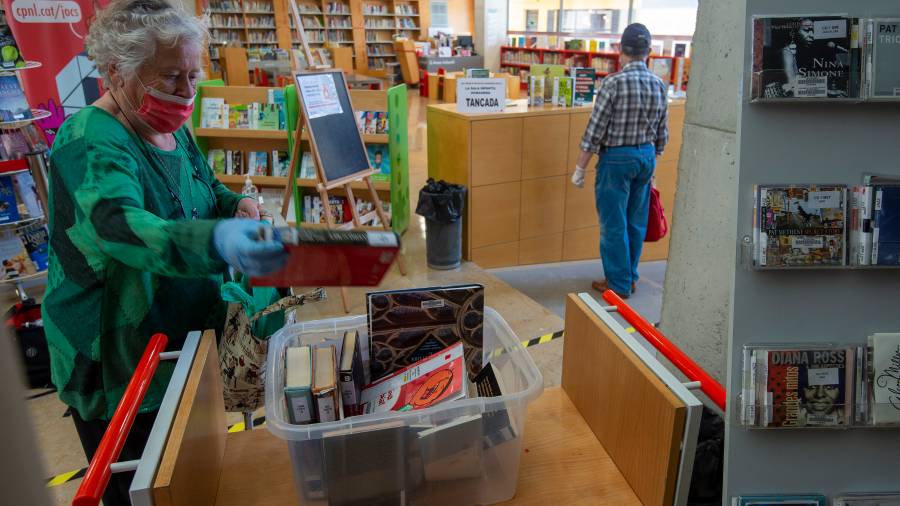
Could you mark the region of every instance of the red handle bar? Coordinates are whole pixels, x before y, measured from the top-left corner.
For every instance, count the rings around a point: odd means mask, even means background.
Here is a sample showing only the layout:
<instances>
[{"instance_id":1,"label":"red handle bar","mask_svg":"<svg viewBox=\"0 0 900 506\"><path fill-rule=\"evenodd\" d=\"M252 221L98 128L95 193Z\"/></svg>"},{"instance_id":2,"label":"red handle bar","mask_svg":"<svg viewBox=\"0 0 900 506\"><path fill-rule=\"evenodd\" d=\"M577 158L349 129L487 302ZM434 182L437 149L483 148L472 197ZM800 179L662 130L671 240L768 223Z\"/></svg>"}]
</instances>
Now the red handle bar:
<instances>
[{"instance_id":1,"label":"red handle bar","mask_svg":"<svg viewBox=\"0 0 900 506\"><path fill-rule=\"evenodd\" d=\"M726 392L723 386L719 383L667 338L655 327L648 322L629 306L624 300L611 290L606 290L603 294L604 300L617 308L617 312L631 325L667 359L692 381L700 382L702 391L717 405L724 411L726 406Z\"/></svg>"},{"instance_id":2,"label":"red handle bar","mask_svg":"<svg viewBox=\"0 0 900 506\"><path fill-rule=\"evenodd\" d=\"M149 387L160 360L159 355L165 350L168 340L166 335L158 333L152 336L118 405L99 445L88 467L84 478L72 502L72 506L97 506L111 476L110 465L118 459L139 409Z\"/></svg>"}]
</instances>

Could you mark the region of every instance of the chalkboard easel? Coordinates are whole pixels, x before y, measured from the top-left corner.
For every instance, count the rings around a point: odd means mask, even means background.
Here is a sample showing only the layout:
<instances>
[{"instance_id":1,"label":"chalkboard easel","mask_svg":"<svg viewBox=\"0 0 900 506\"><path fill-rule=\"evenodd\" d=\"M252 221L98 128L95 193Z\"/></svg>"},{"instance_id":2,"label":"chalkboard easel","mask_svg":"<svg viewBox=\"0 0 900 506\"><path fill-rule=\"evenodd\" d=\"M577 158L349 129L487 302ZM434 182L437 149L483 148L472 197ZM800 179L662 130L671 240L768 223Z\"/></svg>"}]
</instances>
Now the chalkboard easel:
<instances>
[{"instance_id":1,"label":"chalkboard easel","mask_svg":"<svg viewBox=\"0 0 900 506\"><path fill-rule=\"evenodd\" d=\"M330 229L351 229L364 227L378 219L384 230L391 231L390 216L383 208L371 176L379 172L370 166L364 141L357 125L356 114L351 102L344 74L341 70L331 69L296 73L294 77L300 109L289 166L288 182L296 182L297 172L302 156L302 134L304 130L308 133L310 147L318 181L316 187L324 209L330 211L329 191L341 187L346 194L352 218L350 222L337 225L331 212L322 212L326 227ZM363 215L359 215L352 184L362 181L370 195L374 210ZM281 215L286 219L293 191L294 184L288 184L285 189ZM346 288L342 286L342 301L345 312L350 312ZM397 260L401 274L407 274L402 256Z\"/></svg>"}]
</instances>

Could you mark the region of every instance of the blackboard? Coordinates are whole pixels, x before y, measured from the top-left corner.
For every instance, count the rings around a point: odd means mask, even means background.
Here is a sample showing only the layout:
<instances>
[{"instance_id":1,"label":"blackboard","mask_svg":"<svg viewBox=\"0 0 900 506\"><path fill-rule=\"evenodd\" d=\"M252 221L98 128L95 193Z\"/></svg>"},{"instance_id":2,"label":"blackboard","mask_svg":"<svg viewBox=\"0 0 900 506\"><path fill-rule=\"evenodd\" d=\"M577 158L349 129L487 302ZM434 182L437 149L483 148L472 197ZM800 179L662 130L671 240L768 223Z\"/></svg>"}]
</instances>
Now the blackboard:
<instances>
[{"instance_id":1,"label":"blackboard","mask_svg":"<svg viewBox=\"0 0 900 506\"><path fill-rule=\"evenodd\" d=\"M328 70L326 71L302 72L295 74L295 81L304 118L308 127L313 149L318 155L318 160L324 174L325 184L367 173L371 170L365 146L358 128L355 113L352 107L347 87L342 70ZM336 103L340 105L340 112L336 113L334 107L321 108L322 100L310 91L312 82L321 84L322 80L328 81L329 76L333 80L334 90L337 98Z\"/></svg>"}]
</instances>

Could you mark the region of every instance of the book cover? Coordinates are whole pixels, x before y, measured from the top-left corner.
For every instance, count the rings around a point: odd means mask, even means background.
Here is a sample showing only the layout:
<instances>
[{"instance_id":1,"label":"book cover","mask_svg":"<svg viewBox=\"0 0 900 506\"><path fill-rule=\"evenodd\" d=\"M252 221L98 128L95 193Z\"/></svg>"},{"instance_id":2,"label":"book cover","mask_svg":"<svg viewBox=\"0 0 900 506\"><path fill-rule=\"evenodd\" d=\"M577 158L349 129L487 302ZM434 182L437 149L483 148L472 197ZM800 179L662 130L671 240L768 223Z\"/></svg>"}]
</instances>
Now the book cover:
<instances>
[{"instance_id":1,"label":"book cover","mask_svg":"<svg viewBox=\"0 0 900 506\"><path fill-rule=\"evenodd\" d=\"M446 401L457 400L466 396L465 379L465 367L462 342L458 342L442 350L388 376L377 380L362 391L362 405L365 414L424 409Z\"/></svg>"},{"instance_id":2,"label":"book cover","mask_svg":"<svg viewBox=\"0 0 900 506\"><path fill-rule=\"evenodd\" d=\"M900 67L896 64L900 56L900 19L874 19L868 27L867 42L867 63L868 98L873 99L900 99Z\"/></svg>"},{"instance_id":3,"label":"book cover","mask_svg":"<svg viewBox=\"0 0 900 506\"><path fill-rule=\"evenodd\" d=\"M376 134L387 134L387 112L376 112Z\"/></svg>"},{"instance_id":4,"label":"book cover","mask_svg":"<svg viewBox=\"0 0 900 506\"><path fill-rule=\"evenodd\" d=\"M207 156L209 165L215 174L225 174L226 169L225 156L225 150L221 149L209 149Z\"/></svg>"},{"instance_id":5,"label":"book cover","mask_svg":"<svg viewBox=\"0 0 900 506\"><path fill-rule=\"evenodd\" d=\"M205 97L201 99L201 128L228 128L227 118L224 116L225 106L224 98L213 98Z\"/></svg>"},{"instance_id":6,"label":"book cover","mask_svg":"<svg viewBox=\"0 0 900 506\"><path fill-rule=\"evenodd\" d=\"M285 385L284 392L289 420L293 424L306 424L314 421L314 405L311 392L312 382L312 371L311 350L309 346L291 347L286 349L285 364Z\"/></svg>"},{"instance_id":7,"label":"book cover","mask_svg":"<svg viewBox=\"0 0 900 506\"><path fill-rule=\"evenodd\" d=\"M9 223L21 220L18 209L18 205L12 176L0 176L0 223Z\"/></svg>"},{"instance_id":8,"label":"book cover","mask_svg":"<svg viewBox=\"0 0 900 506\"><path fill-rule=\"evenodd\" d=\"M361 133L365 132L366 119L367 115L367 111L356 111L356 118L358 127Z\"/></svg>"},{"instance_id":9,"label":"book cover","mask_svg":"<svg viewBox=\"0 0 900 506\"><path fill-rule=\"evenodd\" d=\"M827 266L841 266L846 264L846 238L845 229L846 187L841 185L794 185L790 186L758 186L757 208L758 234L756 245L759 249L756 257L758 266L765 268Z\"/></svg>"},{"instance_id":10,"label":"book cover","mask_svg":"<svg viewBox=\"0 0 900 506\"><path fill-rule=\"evenodd\" d=\"M344 416L354 416L360 414L361 391L364 385L364 375L359 333L355 331L346 331L344 335L341 351L341 355L339 371L340 378L341 398Z\"/></svg>"},{"instance_id":11,"label":"book cover","mask_svg":"<svg viewBox=\"0 0 900 506\"><path fill-rule=\"evenodd\" d=\"M21 87L17 75L0 75L0 120L5 122L16 121L31 118L32 116L31 110Z\"/></svg>"},{"instance_id":12,"label":"book cover","mask_svg":"<svg viewBox=\"0 0 900 506\"><path fill-rule=\"evenodd\" d=\"M377 121L376 112L372 111L367 111L366 113L365 134L376 134L377 130Z\"/></svg>"},{"instance_id":13,"label":"book cover","mask_svg":"<svg viewBox=\"0 0 900 506\"><path fill-rule=\"evenodd\" d=\"M280 108L274 104L258 104L258 120L255 128L267 130L276 130L280 129Z\"/></svg>"},{"instance_id":14,"label":"book cover","mask_svg":"<svg viewBox=\"0 0 900 506\"><path fill-rule=\"evenodd\" d=\"M882 185L873 186L874 196L872 226L872 265L900 265L900 186Z\"/></svg>"},{"instance_id":15,"label":"book cover","mask_svg":"<svg viewBox=\"0 0 900 506\"><path fill-rule=\"evenodd\" d=\"M762 359L761 377L758 381L762 391L763 418L761 426L789 428L808 427L845 427L850 424L852 409L854 382L855 350L851 348L824 348L820 349L782 349L756 350L758 360Z\"/></svg>"},{"instance_id":16,"label":"book cover","mask_svg":"<svg viewBox=\"0 0 900 506\"><path fill-rule=\"evenodd\" d=\"M668 86L671 84L672 78L672 64L673 60L668 58L650 58L650 71L659 78Z\"/></svg>"},{"instance_id":17,"label":"book cover","mask_svg":"<svg viewBox=\"0 0 900 506\"><path fill-rule=\"evenodd\" d=\"M311 391L315 401L317 420L320 423L335 421L340 419L340 408L338 383L335 369L336 365L335 350L334 346L324 346L313 349L313 383Z\"/></svg>"},{"instance_id":18,"label":"book cover","mask_svg":"<svg viewBox=\"0 0 900 506\"><path fill-rule=\"evenodd\" d=\"M388 175L391 173L390 158L388 151L388 146L385 144L368 144L366 147L369 160L371 167L379 171L379 174Z\"/></svg>"},{"instance_id":19,"label":"book cover","mask_svg":"<svg viewBox=\"0 0 900 506\"><path fill-rule=\"evenodd\" d=\"M278 177L287 177L289 172L290 156L287 151L273 150L271 154L272 156L272 175Z\"/></svg>"},{"instance_id":20,"label":"book cover","mask_svg":"<svg viewBox=\"0 0 900 506\"><path fill-rule=\"evenodd\" d=\"M545 81L543 76L530 75L529 80L529 106L544 106L544 95Z\"/></svg>"},{"instance_id":21,"label":"book cover","mask_svg":"<svg viewBox=\"0 0 900 506\"><path fill-rule=\"evenodd\" d=\"M851 74L856 71L853 60L858 57L858 41L853 41L853 19L838 16L810 17L760 17L754 19L752 84L751 99L808 98L826 99L859 97L859 90L851 87L851 81L859 82L858 76L852 79Z\"/></svg>"},{"instance_id":22,"label":"book cover","mask_svg":"<svg viewBox=\"0 0 900 506\"><path fill-rule=\"evenodd\" d=\"M417 432L417 438L422 458L425 479L430 482L445 481L478 478L483 475L483 448L482 440L483 424L481 415L476 414L457 418L447 423Z\"/></svg>"},{"instance_id":23,"label":"book cover","mask_svg":"<svg viewBox=\"0 0 900 506\"><path fill-rule=\"evenodd\" d=\"M2 146L3 155L3 159L7 160L20 159L24 158L26 154L40 149L33 148L29 144L28 140L24 134L23 130L8 130L0 133L0 146Z\"/></svg>"},{"instance_id":24,"label":"book cover","mask_svg":"<svg viewBox=\"0 0 900 506\"><path fill-rule=\"evenodd\" d=\"M277 230L290 255L286 264L280 271L266 276L251 278L251 285L283 287L302 286L377 286L391 266L399 253L400 239L395 232L367 231L352 231L282 227Z\"/></svg>"},{"instance_id":25,"label":"book cover","mask_svg":"<svg viewBox=\"0 0 900 506\"><path fill-rule=\"evenodd\" d=\"M250 129L250 112L247 104L234 104L230 106L230 113L232 116L235 123L229 127L233 128ZM231 124L231 117L230 122Z\"/></svg>"},{"instance_id":26,"label":"book cover","mask_svg":"<svg viewBox=\"0 0 900 506\"><path fill-rule=\"evenodd\" d=\"M37 218L44 215L44 210L42 206L37 192L37 188L31 173L26 171L12 175L13 181L19 201L19 212L20 216L30 218Z\"/></svg>"},{"instance_id":27,"label":"book cover","mask_svg":"<svg viewBox=\"0 0 900 506\"><path fill-rule=\"evenodd\" d=\"M564 65L546 64L532 64L530 67L531 76L542 76L544 79L544 103L552 103L553 81L553 77L562 77L566 75L566 68Z\"/></svg>"},{"instance_id":28,"label":"book cover","mask_svg":"<svg viewBox=\"0 0 900 506\"><path fill-rule=\"evenodd\" d=\"M368 293L367 298L367 311L369 318L369 333L372 344L372 362L370 368L373 378L377 379L398 371L459 341L464 343L466 365L470 378L481 372L483 361L483 334L484 287L479 284Z\"/></svg>"},{"instance_id":29,"label":"book cover","mask_svg":"<svg viewBox=\"0 0 900 506\"><path fill-rule=\"evenodd\" d=\"M9 26L3 25L0 29L0 67L4 69L23 68L26 63L20 51L17 43Z\"/></svg>"},{"instance_id":30,"label":"book cover","mask_svg":"<svg viewBox=\"0 0 900 506\"><path fill-rule=\"evenodd\" d=\"M872 420L874 425L895 425L900 424L900 334L876 333L868 337L870 378L868 382L871 393L872 405Z\"/></svg>"},{"instance_id":31,"label":"book cover","mask_svg":"<svg viewBox=\"0 0 900 506\"><path fill-rule=\"evenodd\" d=\"M29 275L34 274L36 271L20 238L10 229L0 231L0 260L3 268L0 274L0 278L5 279L12 279Z\"/></svg>"},{"instance_id":32,"label":"book cover","mask_svg":"<svg viewBox=\"0 0 900 506\"><path fill-rule=\"evenodd\" d=\"M264 151L255 151L249 153L250 159L248 165L249 165L249 169L248 173L252 176L265 176L269 175L268 166L268 153Z\"/></svg>"},{"instance_id":33,"label":"book cover","mask_svg":"<svg viewBox=\"0 0 900 506\"><path fill-rule=\"evenodd\" d=\"M557 78L558 85L557 98L557 105L564 107L569 107L573 106L575 78L566 76Z\"/></svg>"},{"instance_id":34,"label":"book cover","mask_svg":"<svg viewBox=\"0 0 900 506\"><path fill-rule=\"evenodd\" d=\"M575 78L575 85L573 102L575 106L581 106L591 104L593 101L595 89L596 77L596 70L591 67L578 67L573 69L573 74Z\"/></svg>"},{"instance_id":35,"label":"book cover","mask_svg":"<svg viewBox=\"0 0 900 506\"><path fill-rule=\"evenodd\" d=\"M49 234L46 226L41 223L34 223L25 227L17 228L16 232L23 244L28 255L37 271L43 271L47 269L49 265Z\"/></svg>"},{"instance_id":36,"label":"book cover","mask_svg":"<svg viewBox=\"0 0 900 506\"><path fill-rule=\"evenodd\" d=\"M880 493L876 494L850 494L834 498L833 506L900 506L900 493L895 493L889 494Z\"/></svg>"},{"instance_id":37,"label":"book cover","mask_svg":"<svg viewBox=\"0 0 900 506\"><path fill-rule=\"evenodd\" d=\"M826 498L821 495L763 495L741 496L737 497L736 506L778 506L782 505L799 506L826 506Z\"/></svg>"}]
</instances>

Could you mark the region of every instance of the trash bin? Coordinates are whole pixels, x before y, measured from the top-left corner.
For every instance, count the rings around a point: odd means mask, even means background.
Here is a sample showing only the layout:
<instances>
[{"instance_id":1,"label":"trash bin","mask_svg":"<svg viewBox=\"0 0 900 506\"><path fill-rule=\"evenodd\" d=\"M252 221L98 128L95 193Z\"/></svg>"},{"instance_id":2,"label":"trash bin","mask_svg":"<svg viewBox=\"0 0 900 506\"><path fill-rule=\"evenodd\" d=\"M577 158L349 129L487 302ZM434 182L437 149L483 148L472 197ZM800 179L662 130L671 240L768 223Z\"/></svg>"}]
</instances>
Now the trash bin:
<instances>
[{"instance_id":1,"label":"trash bin","mask_svg":"<svg viewBox=\"0 0 900 506\"><path fill-rule=\"evenodd\" d=\"M454 269L460 265L461 257L462 218L466 192L466 188L459 185L447 183L442 180L436 182L430 177L426 184L419 192L419 201L415 212L426 219L426 253L427 263L430 268L440 270Z\"/></svg>"}]
</instances>

